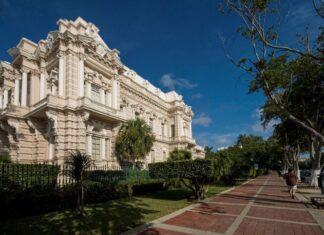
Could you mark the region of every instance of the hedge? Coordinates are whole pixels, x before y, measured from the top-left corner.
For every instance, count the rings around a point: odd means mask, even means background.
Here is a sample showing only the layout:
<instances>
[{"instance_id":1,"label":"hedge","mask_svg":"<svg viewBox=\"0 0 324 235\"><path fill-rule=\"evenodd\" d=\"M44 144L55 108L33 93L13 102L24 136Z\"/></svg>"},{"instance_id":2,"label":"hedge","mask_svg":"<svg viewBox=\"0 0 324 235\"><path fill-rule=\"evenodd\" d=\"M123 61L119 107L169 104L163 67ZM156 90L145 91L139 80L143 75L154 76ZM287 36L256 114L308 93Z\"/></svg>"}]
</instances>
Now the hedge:
<instances>
[{"instance_id":1,"label":"hedge","mask_svg":"<svg viewBox=\"0 0 324 235\"><path fill-rule=\"evenodd\" d=\"M42 164L22 164L4 163L0 163L0 189L25 189L36 186L51 187L56 187L59 171L59 166Z\"/></svg>"},{"instance_id":2,"label":"hedge","mask_svg":"<svg viewBox=\"0 0 324 235\"><path fill-rule=\"evenodd\" d=\"M149 170L151 178L158 178L169 179L171 178L176 179L180 179L183 184L192 191L197 200L203 199L208 188L207 186L214 176L215 170L214 163L212 160L200 159L194 160L189 160L169 162L165 162L155 163L149 164Z\"/></svg>"},{"instance_id":3,"label":"hedge","mask_svg":"<svg viewBox=\"0 0 324 235\"><path fill-rule=\"evenodd\" d=\"M76 192L74 184L65 185L60 187L53 182L53 185L37 184L28 184L28 187L22 187L18 186L23 182L24 186L27 179L20 178L28 175L19 172L19 177L14 181L17 187L6 187L0 188L0 219L8 219L47 213L51 211L67 209L76 207ZM84 182L84 188L85 204L103 203L109 200L131 196L141 195L167 189L163 180L151 178L148 171L143 171L133 169L124 171L90 171L86 172L86 176ZM19 169L24 173L23 168L14 166L7 169ZM54 181L54 175L53 176L47 179ZM4 174L7 176L11 174ZM9 170L5 172L11 172ZM46 177L42 174L40 175Z\"/></svg>"}]
</instances>

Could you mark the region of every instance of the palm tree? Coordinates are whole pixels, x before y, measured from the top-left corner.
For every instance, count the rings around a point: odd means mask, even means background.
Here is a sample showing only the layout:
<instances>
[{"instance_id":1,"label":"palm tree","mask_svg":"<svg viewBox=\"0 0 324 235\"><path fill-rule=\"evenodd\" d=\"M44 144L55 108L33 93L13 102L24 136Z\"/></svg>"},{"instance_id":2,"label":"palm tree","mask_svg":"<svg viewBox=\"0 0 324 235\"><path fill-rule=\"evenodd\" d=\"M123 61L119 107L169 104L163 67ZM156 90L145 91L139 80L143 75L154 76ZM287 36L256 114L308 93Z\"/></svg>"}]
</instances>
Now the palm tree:
<instances>
[{"instance_id":1,"label":"palm tree","mask_svg":"<svg viewBox=\"0 0 324 235\"><path fill-rule=\"evenodd\" d=\"M117 153L121 158L121 159L126 161L130 161L134 168L136 160L144 159L146 155L150 152L152 147L155 140L151 127L142 119L136 118L136 119L125 121L127 122L123 123L119 131L116 141L116 149Z\"/></svg>"},{"instance_id":2,"label":"palm tree","mask_svg":"<svg viewBox=\"0 0 324 235\"><path fill-rule=\"evenodd\" d=\"M67 170L66 168L65 174L70 177L74 180L76 184L77 196L77 206L79 211L81 215L83 215L84 195L83 183L84 179L84 175L85 171L89 169L91 166L93 162L90 157L90 156L77 150L76 151L71 153L69 157L66 159L65 163L67 166Z\"/></svg>"}]
</instances>

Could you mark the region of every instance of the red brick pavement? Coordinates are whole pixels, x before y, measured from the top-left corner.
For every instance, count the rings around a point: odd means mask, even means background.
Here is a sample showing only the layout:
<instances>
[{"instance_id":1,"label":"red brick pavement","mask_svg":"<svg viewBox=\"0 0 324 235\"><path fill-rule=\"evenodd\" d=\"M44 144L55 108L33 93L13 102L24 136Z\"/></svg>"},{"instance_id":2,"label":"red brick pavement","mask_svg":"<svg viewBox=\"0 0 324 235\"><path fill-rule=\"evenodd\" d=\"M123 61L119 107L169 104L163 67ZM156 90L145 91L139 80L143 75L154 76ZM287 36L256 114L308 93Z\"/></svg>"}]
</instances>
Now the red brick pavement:
<instances>
[{"instance_id":1,"label":"red brick pavement","mask_svg":"<svg viewBox=\"0 0 324 235\"><path fill-rule=\"evenodd\" d=\"M131 231L126 234L155 235L166 235L205 234L205 232L229 235L293 235L324 235L324 232L303 204L296 199L290 199L285 184L283 180L276 175L268 175L259 177L224 194L220 195L198 204L193 208L188 208L181 212L160 219L153 222L151 228L143 228L140 233Z\"/></svg>"},{"instance_id":2,"label":"red brick pavement","mask_svg":"<svg viewBox=\"0 0 324 235\"><path fill-rule=\"evenodd\" d=\"M234 221L236 217L223 215L213 214L209 214L196 212L186 211L184 213L164 222L164 223L168 224L195 229L212 232L224 233Z\"/></svg>"}]
</instances>

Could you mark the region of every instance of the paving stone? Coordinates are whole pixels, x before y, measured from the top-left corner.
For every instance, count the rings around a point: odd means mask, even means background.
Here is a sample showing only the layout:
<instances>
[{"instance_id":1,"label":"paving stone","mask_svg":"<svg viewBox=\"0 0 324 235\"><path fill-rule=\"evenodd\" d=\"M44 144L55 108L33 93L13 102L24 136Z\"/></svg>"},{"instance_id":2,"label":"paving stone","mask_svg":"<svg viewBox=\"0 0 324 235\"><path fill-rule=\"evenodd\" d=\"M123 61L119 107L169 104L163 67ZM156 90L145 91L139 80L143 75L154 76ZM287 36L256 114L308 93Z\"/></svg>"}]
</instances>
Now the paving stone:
<instances>
[{"instance_id":1,"label":"paving stone","mask_svg":"<svg viewBox=\"0 0 324 235\"><path fill-rule=\"evenodd\" d=\"M164 223L179 226L190 228L197 229L205 231L223 233L228 229L230 225L234 222L235 218L234 216L219 215L213 214L208 214L196 212L187 211L182 214L175 217L164 222Z\"/></svg>"},{"instance_id":2,"label":"paving stone","mask_svg":"<svg viewBox=\"0 0 324 235\"><path fill-rule=\"evenodd\" d=\"M177 232L173 231L160 228L158 228L152 227L154 228L149 228L142 232L137 235L188 235L187 233Z\"/></svg>"},{"instance_id":3,"label":"paving stone","mask_svg":"<svg viewBox=\"0 0 324 235\"><path fill-rule=\"evenodd\" d=\"M258 217L263 218L272 219L276 219L286 221L284 220L299 222L312 223L316 223L312 216L311 215L308 211L283 209L268 208L262 207L251 207L247 215L248 216Z\"/></svg>"},{"instance_id":4,"label":"paving stone","mask_svg":"<svg viewBox=\"0 0 324 235\"><path fill-rule=\"evenodd\" d=\"M199 211L203 212L214 213L229 214L236 215L240 214L244 207L245 206L237 205L229 205L210 203L201 203L201 205L191 210L195 211Z\"/></svg>"},{"instance_id":5,"label":"paving stone","mask_svg":"<svg viewBox=\"0 0 324 235\"><path fill-rule=\"evenodd\" d=\"M167 229L155 228L147 229L139 235L183 235L189 232L188 230L182 233L178 232L170 231L171 227L167 227L166 225L178 226L176 230L179 231L184 228L200 230L199 234L204 234L205 231L212 232L241 235L324 235L324 231L308 211L302 202L289 197L285 183L282 179L275 175L269 175L260 177L236 188L222 195L216 196L209 201L200 203L197 207L191 208L179 215L165 221L163 225ZM158 227L158 224L153 226Z\"/></svg>"},{"instance_id":6,"label":"paving stone","mask_svg":"<svg viewBox=\"0 0 324 235\"><path fill-rule=\"evenodd\" d=\"M235 203L243 204L247 204L254 198L251 196L239 195L233 194L223 194L225 195L218 196L211 200L213 202L218 202Z\"/></svg>"},{"instance_id":7,"label":"paving stone","mask_svg":"<svg viewBox=\"0 0 324 235\"><path fill-rule=\"evenodd\" d=\"M283 222L279 222L260 220L245 218L233 235L324 235L324 233L320 226L314 225L307 225L288 223Z\"/></svg>"}]
</instances>

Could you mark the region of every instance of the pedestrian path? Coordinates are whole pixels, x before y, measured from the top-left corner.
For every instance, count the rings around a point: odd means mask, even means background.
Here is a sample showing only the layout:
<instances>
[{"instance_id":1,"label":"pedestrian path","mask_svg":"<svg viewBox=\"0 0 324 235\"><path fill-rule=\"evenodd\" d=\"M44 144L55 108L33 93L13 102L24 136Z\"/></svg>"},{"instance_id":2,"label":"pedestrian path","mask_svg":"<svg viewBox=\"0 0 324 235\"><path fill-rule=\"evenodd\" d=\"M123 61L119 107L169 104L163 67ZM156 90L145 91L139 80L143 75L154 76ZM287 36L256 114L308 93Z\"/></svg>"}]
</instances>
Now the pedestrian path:
<instances>
[{"instance_id":1,"label":"pedestrian path","mask_svg":"<svg viewBox=\"0 0 324 235\"><path fill-rule=\"evenodd\" d=\"M211 235L272 235L324 235L324 231L317 220L311 214L302 202L297 199L291 199L288 194L284 181L274 174L259 177L229 191L225 193L188 207L139 227L133 230L127 232L124 234L153 235Z\"/></svg>"}]
</instances>

